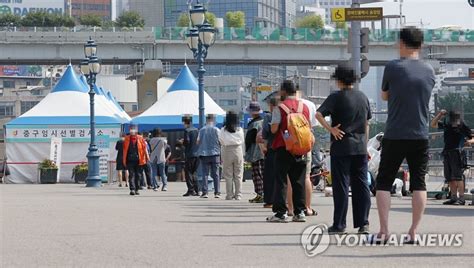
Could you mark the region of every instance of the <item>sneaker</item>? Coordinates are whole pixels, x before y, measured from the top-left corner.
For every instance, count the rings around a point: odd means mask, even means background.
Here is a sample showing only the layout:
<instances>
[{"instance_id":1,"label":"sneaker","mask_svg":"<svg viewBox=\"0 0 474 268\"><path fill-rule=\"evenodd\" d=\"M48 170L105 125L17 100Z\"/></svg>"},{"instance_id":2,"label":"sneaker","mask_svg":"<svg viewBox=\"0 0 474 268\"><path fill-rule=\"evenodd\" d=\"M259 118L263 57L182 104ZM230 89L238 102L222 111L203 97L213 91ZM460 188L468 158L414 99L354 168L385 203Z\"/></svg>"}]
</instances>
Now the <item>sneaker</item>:
<instances>
[{"instance_id":1,"label":"sneaker","mask_svg":"<svg viewBox=\"0 0 474 268\"><path fill-rule=\"evenodd\" d=\"M162 189L162 191L167 191L167 187L165 185Z\"/></svg>"},{"instance_id":2,"label":"sneaker","mask_svg":"<svg viewBox=\"0 0 474 268\"><path fill-rule=\"evenodd\" d=\"M336 228L332 226L328 228L328 233L329 235L333 235L337 234L340 235L347 234L346 230L344 229L336 229Z\"/></svg>"},{"instance_id":3,"label":"sneaker","mask_svg":"<svg viewBox=\"0 0 474 268\"><path fill-rule=\"evenodd\" d=\"M153 188L153 191L157 192L158 190L158 188Z\"/></svg>"},{"instance_id":4,"label":"sneaker","mask_svg":"<svg viewBox=\"0 0 474 268\"><path fill-rule=\"evenodd\" d=\"M206 198L207 199L208 198L208 194L204 193L199 197L202 198Z\"/></svg>"},{"instance_id":5,"label":"sneaker","mask_svg":"<svg viewBox=\"0 0 474 268\"><path fill-rule=\"evenodd\" d=\"M263 206L265 208L272 208L272 204L265 203Z\"/></svg>"},{"instance_id":6,"label":"sneaker","mask_svg":"<svg viewBox=\"0 0 474 268\"><path fill-rule=\"evenodd\" d=\"M444 202L443 205L454 205L457 201L457 199L454 199L453 198L449 199L449 200Z\"/></svg>"},{"instance_id":7,"label":"sneaker","mask_svg":"<svg viewBox=\"0 0 474 268\"><path fill-rule=\"evenodd\" d=\"M275 214L270 217L267 217L266 220L267 222L280 223L288 223L289 221L289 219L287 215L286 214L282 216L277 216L279 215Z\"/></svg>"},{"instance_id":8,"label":"sneaker","mask_svg":"<svg viewBox=\"0 0 474 268\"><path fill-rule=\"evenodd\" d=\"M118 187L122 187L122 184L119 184Z\"/></svg>"},{"instance_id":9,"label":"sneaker","mask_svg":"<svg viewBox=\"0 0 474 268\"><path fill-rule=\"evenodd\" d=\"M151 186L147 186L148 191L149 190L153 188Z\"/></svg>"},{"instance_id":10,"label":"sneaker","mask_svg":"<svg viewBox=\"0 0 474 268\"><path fill-rule=\"evenodd\" d=\"M465 198L460 198L458 199L457 199L455 203L452 205L459 205L464 206L466 203L464 199Z\"/></svg>"},{"instance_id":11,"label":"sneaker","mask_svg":"<svg viewBox=\"0 0 474 268\"><path fill-rule=\"evenodd\" d=\"M220 193L215 193L214 197L218 199L219 198L221 197Z\"/></svg>"},{"instance_id":12,"label":"sneaker","mask_svg":"<svg viewBox=\"0 0 474 268\"><path fill-rule=\"evenodd\" d=\"M130 191L130 195L133 196L135 195L135 192L134 191Z\"/></svg>"},{"instance_id":13,"label":"sneaker","mask_svg":"<svg viewBox=\"0 0 474 268\"><path fill-rule=\"evenodd\" d=\"M198 196L200 195L196 192L192 192L191 195L194 196Z\"/></svg>"},{"instance_id":14,"label":"sneaker","mask_svg":"<svg viewBox=\"0 0 474 268\"><path fill-rule=\"evenodd\" d=\"M300 214L293 216L292 221L295 222L306 222L306 217L304 213L305 212L301 212Z\"/></svg>"},{"instance_id":15,"label":"sneaker","mask_svg":"<svg viewBox=\"0 0 474 268\"><path fill-rule=\"evenodd\" d=\"M359 234L369 234L369 225L364 225L364 226L359 228L358 233Z\"/></svg>"},{"instance_id":16,"label":"sneaker","mask_svg":"<svg viewBox=\"0 0 474 268\"><path fill-rule=\"evenodd\" d=\"M261 203L265 202L263 200L263 196L259 195L258 195L254 198L249 200L250 203Z\"/></svg>"},{"instance_id":17,"label":"sneaker","mask_svg":"<svg viewBox=\"0 0 474 268\"><path fill-rule=\"evenodd\" d=\"M239 201L243 198L239 196L238 196L234 198L236 199L235 200Z\"/></svg>"},{"instance_id":18,"label":"sneaker","mask_svg":"<svg viewBox=\"0 0 474 268\"><path fill-rule=\"evenodd\" d=\"M225 200L232 200L235 199L231 196L226 196Z\"/></svg>"},{"instance_id":19,"label":"sneaker","mask_svg":"<svg viewBox=\"0 0 474 268\"><path fill-rule=\"evenodd\" d=\"M187 192L181 196L186 197L192 196L192 193L188 191L189 192Z\"/></svg>"},{"instance_id":20,"label":"sneaker","mask_svg":"<svg viewBox=\"0 0 474 268\"><path fill-rule=\"evenodd\" d=\"M126 185L124 186L128 188L129 187L128 184L124 184Z\"/></svg>"},{"instance_id":21,"label":"sneaker","mask_svg":"<svg viewBox=\"0 0 474 268\"><path fill-rule=\"evenodd\" d=\"M139 191L135 191L135 195L140 195Z\"/></svg>"}]
</instances>

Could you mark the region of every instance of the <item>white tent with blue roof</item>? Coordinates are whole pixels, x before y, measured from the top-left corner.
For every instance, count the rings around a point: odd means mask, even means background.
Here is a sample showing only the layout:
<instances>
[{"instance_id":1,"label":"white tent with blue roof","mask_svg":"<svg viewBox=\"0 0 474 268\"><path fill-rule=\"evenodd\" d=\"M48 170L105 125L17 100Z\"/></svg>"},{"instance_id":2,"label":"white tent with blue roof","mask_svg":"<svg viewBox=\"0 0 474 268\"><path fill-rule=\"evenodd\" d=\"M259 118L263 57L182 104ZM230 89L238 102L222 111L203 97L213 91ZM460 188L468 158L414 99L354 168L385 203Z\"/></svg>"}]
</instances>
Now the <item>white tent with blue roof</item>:
<instances>
[{"instance_id":1,"label":"white tent with blue roof","mask_svg":"<svg viewBox=\"0 0 474 268\"><path fill-rule=\"evenodd\" d=\"M140 115L132 119L132 124L138 125L140 131L148 131L157 128L167 131L175 131L183 129L182 120L182 115L193 115L193 123L197 126L199 119L199 93L197 81L190 70L187 65L184 65L175 81L170 87L165 95L161 98L152 106ZM226 112L205 92L204 98L205 108L205 113L217 115L217 123L222 125Z\"/></svg>"},{"instance_id":2,"label":"white tent with blue roof","mask_svg":"<svg viewBox=\"0 0 474 268\"><path fill-rule=\"evenodd\" d=\"M6 135L6 148L7 162L11 174L6 179L6 183L38 183L38 163L46 159L50 159L51 143L52 138L61 138L62 146L58 182L71 182L72 169L77 165L87 161L86 157L90 139L90 109L88 88L75 73L72 66L68 66L62 78L51 92L35 106L24 114L5 125ZM99 148L103 155L108 155L107 164L115 160L116 153L114 146L119 137L122 125L129 122L113 111L109 101L104 98L96 98L95 112L97 140ZM107 174L102 174L103 179L107 179Z\"/></svg>"}]
</instances>

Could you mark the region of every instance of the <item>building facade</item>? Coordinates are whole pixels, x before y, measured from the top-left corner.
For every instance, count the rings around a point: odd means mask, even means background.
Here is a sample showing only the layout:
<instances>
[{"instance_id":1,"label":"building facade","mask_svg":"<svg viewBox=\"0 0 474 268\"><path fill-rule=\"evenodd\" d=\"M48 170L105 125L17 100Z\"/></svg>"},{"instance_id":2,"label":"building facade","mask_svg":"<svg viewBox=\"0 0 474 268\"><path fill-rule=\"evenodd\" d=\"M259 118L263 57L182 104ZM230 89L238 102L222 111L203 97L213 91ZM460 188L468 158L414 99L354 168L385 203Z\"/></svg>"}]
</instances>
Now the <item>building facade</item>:
<instances>
[{"instance_id":1,"label":"building facade","mask_svg":"<svg viewBox=\"0 0 474 268\"><path fill-rule=\"evenodd\" d=\"M325 9L325 15L324 19L326 24L331 24L331 8L342 7L348 7L352 4L352 0L297 0L297 4L299 7L304 6L316 6L318 5L318 3L321 8Z\"/></svg>"},{"instance_id":2,"label":"building facade","mask_svg":"<svg viewBox=\"0 0 474 268\"><path fill-rule=\"evenodd\" d=\"M145 22L145 26L150 27L160 27L164 26L164 10L165 4L167 0L154 1L148 0L127 0L128 4L128 10L137 12L144 18Z\"/></svg>"},{"instance_id":3,"label":"building facade","mask_svg":"<svg viewBox=\"0 0 474 268\"><path fill-rule=\"evenodd\" d=\"M206 91L216 103L226 111L232 111L238 113L244 113L246 108L251 100L251 84L252 80L250 77L242 76L222 75L224 76L205 76L205 89Z\"/></svg>"},{"instance_id":4,"label":"building facade","mask_svg":"<svg viewBox=\"0 0 474 268\"><path fill-rule=\"evenodd\" d=\"M243 11L245 14L245 23L247 28L260 27L285 27L291 24L296 12L296 0L244 0L240 1L218 0L212 0L209 5L208 8L210 12L214 13L217 17L224 18L226 13L230 11ZM179 16L183 13L189 12L188 0L163 0L164 4L164 26L169 27L176 26Z\"/></svg>"},{"instance_id":5,"label":"building facade","mask_svg":"<svg viewBox=\"0 0 474 268\"><path fill-rule=\"evenodd\" d=\"M71 12L72 16L77 18L88 14L92 14L101 16L105 20L110 20L112 17L112 0L65 0L67 1L71 1Z\"/></svg>"}]
</instances>

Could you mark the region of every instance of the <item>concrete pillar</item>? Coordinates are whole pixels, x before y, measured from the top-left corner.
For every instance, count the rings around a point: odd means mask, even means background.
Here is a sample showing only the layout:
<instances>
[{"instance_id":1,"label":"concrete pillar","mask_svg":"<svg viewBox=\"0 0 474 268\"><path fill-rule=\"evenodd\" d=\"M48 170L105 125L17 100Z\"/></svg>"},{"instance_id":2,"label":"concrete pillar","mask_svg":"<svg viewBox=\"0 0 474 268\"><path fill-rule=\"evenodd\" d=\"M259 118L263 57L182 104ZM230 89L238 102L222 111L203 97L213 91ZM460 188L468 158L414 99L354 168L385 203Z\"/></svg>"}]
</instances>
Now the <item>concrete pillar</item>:
<instances>
[{"instance_id":1,"label":"concrete pillar","mask_svg":"<svg viewBox=\"0 0 474 268\"><path fill-rule=\"evenodd\" d=\"M137 79L137 85L138 95L137 93L138 101L138 106L139 110L145 110L154 104L157 100L157 80L162 76L163 70L162 64L160 60L147 60L145 62L143 75Z\"/></svg>"}]
</instances>

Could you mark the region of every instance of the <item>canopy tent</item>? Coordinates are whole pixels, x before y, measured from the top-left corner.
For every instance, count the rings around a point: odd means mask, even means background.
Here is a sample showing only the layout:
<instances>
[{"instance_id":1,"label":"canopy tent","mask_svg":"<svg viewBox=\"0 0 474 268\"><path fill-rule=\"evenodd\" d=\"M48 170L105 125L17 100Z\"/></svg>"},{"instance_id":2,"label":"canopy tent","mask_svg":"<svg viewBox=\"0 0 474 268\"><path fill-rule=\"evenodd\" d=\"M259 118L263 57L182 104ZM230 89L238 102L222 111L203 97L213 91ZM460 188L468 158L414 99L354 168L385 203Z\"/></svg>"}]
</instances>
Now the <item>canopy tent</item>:
<instances>
[{"instance_id":1,"label":"canopy tent","mask_svg":"<svg viewBox=\"0 0 474 268\"><path fill-rule=\"evenodd\" d=\"M88 89L75 73L72 66L68 66L63 76L54 89L40 102L26 113L6 124L6 148L7 162L11 175L6 178L6 183L38 183L38 163L46 159L50 159L51 143L52 139L60 138L62 142L62 150L58 152L60 160L58 182L72 182L71 176L74 166L86 161L90 137L90 109ZM115 158L114 144L119 137L122 124L128 121L110 110L104 99L97 98L95 108L97 141L100 152L106 160L105 163Z\"/></svg>"},{"instance_id":2,"label":"canopy tent","mask_svg":"<svg viewBox=\"0 0 474 268\"><path fill-rule=\"evenodd\" d=\"M131 123L138 125L140 131L149 131L156 128L168 131L174 131L183 129L182 120L182 115L193 115L193 123L197 126L199 119L199 93L197 81L190 70L187 65L184 65L181 70L178 76L168 90L166 94L147 110L140 115L132 119ZM217 115L217 124L222 124L226 113L205 91L204 98L205 110L206 114L213 114Z\"/></svg>"},{"instance_id":3,"label":"canopy tent","mask_svg":"<svg viewBox=\"0 0 474 268\"><path fill-rule=\"evenodd\" d=\"M110 112L121 118L126 122L128 122L132 119L120 108L117 108L116 104L111 102L105 93L104 89L95 85L93 87L95 94L96 92L95 98L95 102L96 106L101 106L108 110ZM89 86L86 79L84 75L81 75L80 79L84 85L87 90L88 92L89 90Z\"/></svg>"}]
</instances>

